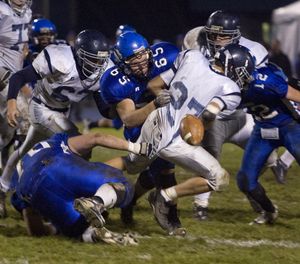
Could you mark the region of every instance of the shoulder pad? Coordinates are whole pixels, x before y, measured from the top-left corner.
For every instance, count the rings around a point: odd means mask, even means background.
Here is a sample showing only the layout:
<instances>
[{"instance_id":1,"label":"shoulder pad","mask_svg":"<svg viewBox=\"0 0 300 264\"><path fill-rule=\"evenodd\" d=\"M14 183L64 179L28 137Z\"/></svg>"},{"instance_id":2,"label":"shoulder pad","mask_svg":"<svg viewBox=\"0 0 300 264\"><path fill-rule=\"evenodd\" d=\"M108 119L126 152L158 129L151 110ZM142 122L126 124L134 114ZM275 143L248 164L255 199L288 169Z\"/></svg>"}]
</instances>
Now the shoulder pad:
<instances>
[{"instance_id":1,"label":"shoulder pad","mask_svg":"<svg viewBox=\"0 0 300 264\"><path fill-rule=\"evenodd\" d=\"M110 104L114 104L119 102L127 98L130 98L130 95L135 85L133 81L131 80L119 70L117 66L115 66L105 71L103 75L100 80L100 88L102 96L105 101Z\"/></svg>"},{"instance_id":2,"label":"shoulder pad","mask_svg":"<svg viewBox=\"0 0 300 264\"><path fill-rule=\"evenodd\" d=\"M6 15L8 16L13 14L13 12L10 6L7 4L1 1L0 2L0 15Z\"/></svg>"},{"instance_id":3,"label":"shoulder pad","mask_svg":"<svg viewBox=\"0 0 300 264\"><path fill-rule=\"evenodd\" d=\"M52 67L58 71L64 74L70 73L70 72L74 66L74 59L72 51L70 46L64 44L60 45L50 44L45 48L49 54L51 62Z\"/></svg>"}]
</instances>

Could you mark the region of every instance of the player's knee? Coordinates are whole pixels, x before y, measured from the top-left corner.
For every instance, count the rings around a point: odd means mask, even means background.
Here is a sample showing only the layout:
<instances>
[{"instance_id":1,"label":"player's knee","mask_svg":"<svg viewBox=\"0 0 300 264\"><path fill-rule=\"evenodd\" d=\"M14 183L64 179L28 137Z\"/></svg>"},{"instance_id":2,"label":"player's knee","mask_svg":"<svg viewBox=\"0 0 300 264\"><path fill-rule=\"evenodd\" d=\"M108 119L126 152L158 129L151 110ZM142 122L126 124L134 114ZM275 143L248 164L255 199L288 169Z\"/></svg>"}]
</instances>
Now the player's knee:
<instances>
[{"instance_id":1,"label":"player's knee","mask_svg":"<svg viewBox=\"0 0 300 264\"><path fill-rule=\"evenodd\" d=\"M141 172L138 178L138 181L142 188L149 190L150 190L155 187L155 182L152 175L151 176L151 172L148 170Z\"/></svg>"},{"instance_id":2,"label":"player's knee","mask_svg":"<svg viewBox=\"0 0 300 264\"><path fill-rule=\"evenodd\" d=\"M222 191L226 189L226 188L229 184L230 175L229 174L226 170L219 166L213 170L212 173L214 175L213 180L209 180L209 184L211 188L215 191Z\"/></svg>"},{"instance_id":3,"label":"player's knee","mask_svg":"<svg viewBox=\"0 0 300 264\"><path fill-rule=\"evenodd\" d=\"M135 174L139 173L143 171L147 168L148 165L147 160L143 159L143 157L138 156L138 160L136 160L136 156L138 155L133 154L129 154L129 155L123 158L124 164L125 167L127 172L130 174Z\"/></svg>"},{"instance_id":4,"label":"player's knee","mask_svg":"<svg viewBox=\"0 0 300 264\"><path fill-rule=\"evenodd\" d=\"M241 191L245 193L247 193L249 191L249 187L247 174L242 171L239 171L237 175L237 184L240 190Z\"/></svg>"}]
</instances>

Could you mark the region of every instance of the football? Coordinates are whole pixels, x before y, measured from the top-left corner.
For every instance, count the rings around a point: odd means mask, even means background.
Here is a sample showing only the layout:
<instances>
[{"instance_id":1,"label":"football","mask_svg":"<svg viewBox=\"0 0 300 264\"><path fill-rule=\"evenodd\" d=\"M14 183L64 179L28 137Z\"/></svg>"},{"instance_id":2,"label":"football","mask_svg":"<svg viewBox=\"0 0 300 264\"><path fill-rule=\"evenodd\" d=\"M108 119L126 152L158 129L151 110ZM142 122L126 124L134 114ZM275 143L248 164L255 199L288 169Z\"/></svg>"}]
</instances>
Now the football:
<instances>
[{"instance_id":1,"label":"football","mask_svg":"<svg viewBox=\"0 0 300 264\"><path fill-rule=\"evenodd\" d=\"M180 134L183 140L189 144L192 145L199 145L201 142L203 138L204 134L204 126L202 120L193 115L188 114L181 120L180 127Z\"/></svg>"}]
</instances>

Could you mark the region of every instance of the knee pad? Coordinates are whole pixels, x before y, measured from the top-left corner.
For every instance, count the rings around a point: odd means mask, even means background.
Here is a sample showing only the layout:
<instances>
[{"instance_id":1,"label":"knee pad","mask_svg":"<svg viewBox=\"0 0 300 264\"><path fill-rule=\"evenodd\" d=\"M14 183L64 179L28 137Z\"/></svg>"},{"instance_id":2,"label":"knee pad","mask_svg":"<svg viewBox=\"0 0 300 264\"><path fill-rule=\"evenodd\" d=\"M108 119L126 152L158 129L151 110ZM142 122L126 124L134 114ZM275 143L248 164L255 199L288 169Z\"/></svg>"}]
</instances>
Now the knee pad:
<instances>
[{"instance_id":1,"label":"knee pad","mask_svg":"<svg viewBox=\"0 0 300 264\"><path fill-rule=\"evenodd\" d=\"M214 176L212 180L210 178L208 181L209 186L215 191L223 191L229 184L230 175L229 174L226 170L221 167L219 167L213 172Z\"/></svg>"}]
</instances>

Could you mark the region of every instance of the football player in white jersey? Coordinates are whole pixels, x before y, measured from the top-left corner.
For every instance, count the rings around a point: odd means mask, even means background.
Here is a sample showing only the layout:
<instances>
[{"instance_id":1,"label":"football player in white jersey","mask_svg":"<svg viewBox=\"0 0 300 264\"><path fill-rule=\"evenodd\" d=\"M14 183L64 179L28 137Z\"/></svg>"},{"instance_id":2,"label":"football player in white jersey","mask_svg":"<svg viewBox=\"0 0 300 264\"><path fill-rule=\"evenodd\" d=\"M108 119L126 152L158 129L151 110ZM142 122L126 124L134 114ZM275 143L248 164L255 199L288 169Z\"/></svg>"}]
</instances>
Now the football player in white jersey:
<instances>
[{"instance_id":1,"label":"football player in white jersey","mask_svg":"<svg viewBox=\"0 0 300 264\"><path fill-rule=\"evenodd\" d=\"M208 19L206 26L197 27L189 31L184 38L183 49L198 49L213 63L215 53L222 47L231 43L238 43L243 46L248 48L256 60L256 68L264 66L268 60L268 52L260 43L252 41L241 36L239 18L231 13L219 10L212 13ZM222 146L225 142L232 143L241 147L245 148L253 128L254 124L252 116L240 110L236 111L224 111L219 115L213 125L206 131L204 139L202 143L204 148L212 155L219 160L222 150ZM208 215L208 203L210 192L195 196L194 207L194 211L196 219L201 220L206 220ZM271 168L275 175L278 182L283 183L286 170L278 160L276 152L273 152L269 158L267 166Z\"/></svg>"},{"instance_id":2,"label":"football player in white jersey","mask_svg":"<svg viewBox=\"0 0 300 264\"><path fill-rule=\"evenodd\" d=\"M155 110L148 116L142 128L141 134L137 142L145 141L152 143L153 151L150 158L140 158L135 155L130 155L123 159L124 163L119 159L111 160L108 164L115 166L120 166L124 165L129 173L135 173L141 171L147 167L155 158L159 157L176 164L192 172L196 177L191 178L175 186L165 189L151 192L149 196L149 202L153 208L156 219L162 228L168 230L170 223L167 217L169 210L169 205L179 197L201 193L213 190L221 190L228 185L229 175L221 166L218 161L201 146L193 146L186 143L181 137L179 131L180 122L186 114L190 114L200 116L205 120L213 120L218 112L226 109L233 110L240 104L240 89L236 83L222 74L222 68L215 66L211 67L208 60L204 57L202 53L196 50L190 50L180 52L172 68L149 82L148 87L157 94L162 89L168 89L171 93L171 103L165 106Z\"/></svg>"},{"instance_id":3,"label":"football player in white jersey","mask_svg":"<svg viewBox=\"0 0 300 264\"><path fill-rule=\"evenodd\" d=\"M36 143L58 132L65 132L71 135L79 134L77 127L68 118L69 110L71 102L78 102L84 98L89 94L99 90L98 80L110 62L109 59L110 54L107 40L103 34L94 30L84 30L77 35L74 49L66 44L52 45L47 46L36 58L31 64L15 74L10 78L8 95L7 99L8 107L7 119L9 124L14 127L18 125L17 118L18 114L16 99L18 93L21 87L26 83L37 81L29 107L30 118L31 124L25 141L19 149L12 153L3 172L0 182L3 191L8 191L13 170L21 157Z\"/></svg>"},{"instance_id":4,"label":"football player in white jersey","mask_svg":"<svg viewBox=\"0 0 300 264\"><path fill-rule=\"evenodd\" d=\"M24 56L23 52L26 47L28 40L28 26L30 22L32 14L30 7L31 5L31 1L25 0L12 0L8 1L0 1L0 166L2 170L8 157L9 143L13 140L16 130L16 129L9 126L6 120L7 104L6 105L7 87L9 79L14 72L22 69ZM26 95L30 95L31 90L27 87L24 87L21 94L18 97L18 102L20 107L21 113L20 117L23 121L17 130L18 135L27 132L29 126L28 115L28 104ZM0 202L0 217L1 217L3 210ZM0 194L0 201L4 196Z\"/></svg>"}]
</instances>

